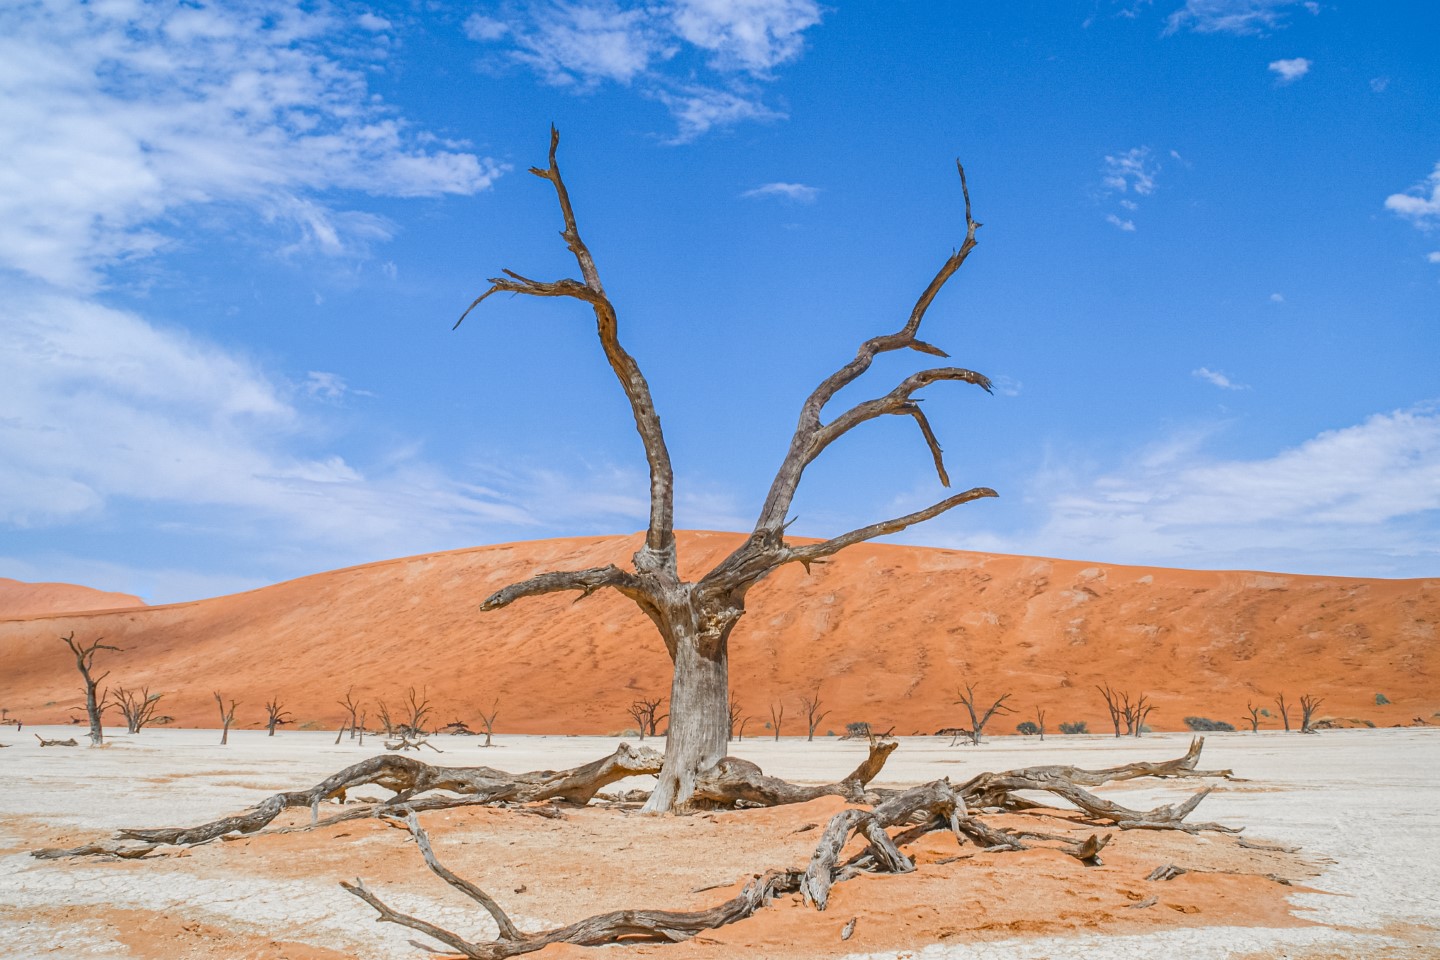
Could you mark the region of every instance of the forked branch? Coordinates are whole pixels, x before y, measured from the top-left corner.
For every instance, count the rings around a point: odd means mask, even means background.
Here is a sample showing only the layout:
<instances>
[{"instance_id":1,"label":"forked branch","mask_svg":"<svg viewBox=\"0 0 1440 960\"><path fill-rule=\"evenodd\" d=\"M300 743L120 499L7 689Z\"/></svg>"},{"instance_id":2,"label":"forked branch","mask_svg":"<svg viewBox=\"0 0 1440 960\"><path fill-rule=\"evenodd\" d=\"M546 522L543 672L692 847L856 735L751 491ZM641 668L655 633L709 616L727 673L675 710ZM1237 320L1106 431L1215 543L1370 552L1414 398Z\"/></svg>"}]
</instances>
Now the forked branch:
<instances>
[{"instance_id":1,"label":"forked branch","mask_svg":"<svg viewBox=\"0 0 1440 960\"><path fill-rule=\"evenodd\" d=\"M576 590L581 592L577 602L604 588L613 588L630 594L639 589L637 578L612 564L578 571L565 571L544 573L504 588L490 595L481 605L482 612L498 609L525 597Z\"/></svg>"},{"instance_id":2,"label":"forked branch","mask_svg":"<svg viewBox=\"0 0 1440 960\"><path fill-rule=\"evenodd\" d=\"M673 543L673 469L648 384L635 359L619 344L617 312L604 290L594 258L580 236L573 207L556 160L560 133L552 124L547 168L530 167L531 173L550 182L555 190L565 226L561 233L581 272L584 282L566 278L555 282L535 281L507 269L502 277L490 279L491 287L477 298L455 324L456 328L472 310L494 293L502 292L547 297L568 297L587 303L593 311L602 348L629 401L650 469L651 493L650 521L646 539L650 562L673 574L675 567Z\"/></svg>"}]
</instances>

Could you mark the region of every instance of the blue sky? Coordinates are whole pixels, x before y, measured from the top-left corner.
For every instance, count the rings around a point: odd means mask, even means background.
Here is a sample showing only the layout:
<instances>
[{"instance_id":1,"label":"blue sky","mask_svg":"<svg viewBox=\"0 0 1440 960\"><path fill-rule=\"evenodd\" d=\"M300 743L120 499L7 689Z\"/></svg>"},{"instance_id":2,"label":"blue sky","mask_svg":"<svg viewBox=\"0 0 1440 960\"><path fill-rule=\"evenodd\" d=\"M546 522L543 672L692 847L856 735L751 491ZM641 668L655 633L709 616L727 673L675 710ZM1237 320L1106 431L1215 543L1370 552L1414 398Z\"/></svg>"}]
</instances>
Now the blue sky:
<instances>
[{"instance_id":1,"label":"blue sky","mask_svg":"<svg viewBox=\"0 0 1440 960\"><path fill-rule=\"evenodd\" d=\"M681 527L749 529L807 392L869 336L894 329L965 230L953 160L965 162L982 243L930 312L922 335L997 382L996 395L945 383L924 392L957 488L990 485L1001 493L903 534L904 542L1113 562L1393 577L1440 576L1440 11L1436 5L1219 0L1002 4L783 0L433 4L18 2L0 11L0 577L81 582L161 602L215 595L358 562L506 540L636 531L645 525L645 466L627 409L579 303L493 298L453 333L454 318L503 266L546 279L572 275L549 186L523 172L544 159L550 122L562 130L561 164L629 346L650 378L677 470ZM796 504L796 534L829 536L943 497L913 423L886 419L855 431L811 468ZM888 356L839 400L882 394L924 358Z\"/></svg>"}]
</instances>

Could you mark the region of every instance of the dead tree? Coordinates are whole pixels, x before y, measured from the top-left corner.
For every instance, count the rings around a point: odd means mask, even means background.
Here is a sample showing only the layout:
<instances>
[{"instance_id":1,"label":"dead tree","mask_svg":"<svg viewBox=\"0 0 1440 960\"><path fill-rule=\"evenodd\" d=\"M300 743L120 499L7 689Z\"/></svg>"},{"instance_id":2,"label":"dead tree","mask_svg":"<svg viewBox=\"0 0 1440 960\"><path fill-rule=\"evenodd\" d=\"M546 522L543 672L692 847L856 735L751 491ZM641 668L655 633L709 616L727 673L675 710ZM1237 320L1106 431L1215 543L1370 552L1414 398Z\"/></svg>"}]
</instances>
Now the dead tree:
<instances>
[{"instance_id":1,"label":"dead tree","mask_svg":"<svg viewBox=\"0 0 1440 960\"><path fill-rule=\"evenodd\" d=\"M128 733L137 734L148 724L158 719L155 715L162 694L149 694L148 685L136 691L120 686L114 689L109 696L110 704L119 709L125 720Z\"/></svg>"},{"instance_id":2,"label":"dead tree","mask_svg":"<svg viewBox=\"0 0 1440 960\"><path fill-rule=\"evenodd\" d=\"M485 729L485 741L483 747L492 747L493 725L495 720L498 715L498 707L499 699L497 695L492 705L490 713L487 714L482 711L480 717Z\"/></svg>"},{"instance_id":3,"label":"dead tree","mask_svg":"<svg viewBox=\"0 0 1440 960\"><path fill-rule=\"evenodd\" d=\"M817 684L813 695L801 698L802 705L807 715L808 742L813 742L815 731L822 720L827 716L829 711L820 712L820 688Z\"/></svg>"},{"instance_id":4,"label":"dead tree","mask_svg":"<svg viewBox=\"0 0 1440 960\"><path fill-rule=\"evenodd\" d=\"M273 737L277 726L293 722L293 716L287 712L283 710L283 705L279 703L277 696L266 702L265 706L267 713L267 723L268 736Z\"/></svg>"},{"instance_id":5,"label":"dead tree","mask_svg":"<svg viewBox=\"0 0 1440 960\"><path fill-rule=\"evenodd\" d=\"M849 546L900 531L968 502L997 495L990 488L974 487L906 515L868 525L817 543L789 544L784 537L790 509L804 471L826 448L860 425L886 415L913 419L929 450L942 485L949 486L939 443L914 394L925 386L943 382L967 383L990 391L990 381L981 374L958 367L936 367L911 374L888 392L821 419L832 398L867 371L878 354L908 349L939 358L947 354L918 337L920 325L935 298L975 248L978 223L972 218L964 170L957 162L965 217L965 238L925 287L906 319L895 332L865 340L854 357L817 385L803 404L795 429L749 538L696 582L680 579L674 531L674 475L659 416L638 362L620 345L618 312L605 290L593 255L581 238L571 200L556 159L560 134L552 127L547 167L530 170L553 187L563 223L562 236L582 279L536 280L507 269L466 309L455 326L491 295L502 293L576 300L591 309L602 349L627 398L644 450L650 478L650 514L643 544L632 557L632 571L611 564L587 569L541 573L496 591L481 604L483 612L502 608L522 598L576 590L582 597L610 588L634 602L656 626L674 666L665 767L645 809L651 813L686 807L699 777L725 758L728 733L728 640L745 611L747 591L779 567L794 562L808 568Z\"/></svg>"},{"instance_id":6,"label":"dead tree","mask_svg":"<svg viewBox=\"0 0 1440 960\"><path fill-rule=\"evenodd\" d=\"M1324 700L1304 693L1300 698L1300 704L1302 712L1302 720L1301 733L1311 734L1317 732L1313 724L1313 715Z\"/></svg>"},{"instance_id":7,"label":"dead tree","mask_svg":"<svg viewBox=\"0 0 1440 960\"><path fill-rule=\"evenodd\" d=\"M431 711L430 701L428 697L428 690L424 689L417 695L416 689L412 686L407 688L405 700L403 704L406 719L401 729L403 734L407 737L425 737L425 732L424 726Z\"/></svg>"},{"instance_id":8,"label":"dead tree","mask_svg":"<svg viewBox=\"0 0 1440 960\"><path fill-rule=\"evenodd\" d=\"M1114 730L1116 739L1121 737L1120 723L1123 715L1123 709L1121 703L1121 694L1111 688L1108 683L1102 686L1096 686L1104 699Z\"/></svg>"},{"instance_id":9,"label":"dead tree","mask_svg":"<svg viewBox=\"0 0 1440 960\"><path fill-rule=\"evenodd\" d=\"M353 700L352 694L353 688L348 688L343 701L336 701L346 712L347 720L342 722L341 728L334 743L339 744L341 737L348 727L351 739L356 738L357 716L362 702Z\"/></svg>"},{"instance_id":10,"label":"dead tree","mask_svg":"<svg viewBox=\"0 0 1440 960\"><path fill-rule=\"evenodd\" d=\"M1012 695L1008 693L1002 695L982 712L977 710L974 685L967 683L962 691L957 691L957 698L955 702L965 706L971 721L971 726L967 733L972 745L978 745L982 742L984 725L997 713L1002 715L1016 712L1005 703Z\"/></svg>"},{"instance_id":11,"label":"dead tree","mask_svg":"<svg viewBox=\"0 0 1440 960\"><path fill-rule=\"evenodd\" d=\"M778 703L772 703L770 706L771 724L774 732L774 738L777 743L780 738L781 730L785 711L783 702Z\"/></svg>"},{"instance_id":12,"label":"dead tree","mask_svg":"<svg viewBox=\"0 0 1440 960\"><path fill-rule=\"evenodd\" d=\"M1284 694L1280 693L1275 697L1274 701L1277 706L1281 718L1286 732L1290 732L1291 728L1290 719L1288 711L1288 706Z\"/></svg>"},{"instance_id":13,"label":"dead tree","mask_svg":"<svg viewBox=\"0 0 1440 960\"><path fill-rule=\"evenodd\" d=\"M109 670L97 677L92 675L94 655L100 650L122 651L119 647L103 644L100 637L87 646L74 640L74 631L61 639L76 657L76 665L84 682L86 714L88 718L90 729L89 735L92 745L99 745L103 743L102 713L106 697L103 693L97 697L96 691L99 683L109 675Z\"/></svg>"},{"instance_id":14,"label":"dead tree","mask_svg":"<svg viewBox=\"0 0 1440 960\"><path fill-rule=\"evenodd\" d=\"M658 736L658 724L668 717L669 713L659 713L659 707L665 702L663 697L639 699L631 703L627 712L637 723L639 738L643 741L647 734L651 736Z\"/></svg>"},{"instance_id":15,"label":"dead tree","mask_svg":"<svg viewBox=\"0 0 1440 960\"><path fill-rule=\"evenodd\" d=\"M381 700L377 702L377 713L384 730L385 736L391 739L395 734L395 724L385 701Z\"/></svg>"},{"instance_id":16,"label":"dead tree","mask_svg":"<svg viewBox=\"0 0 1440 960\"><path fill-rule=\"evenodd\" d=\"M1247 711L1249 715L1248 719L1251 726L1252 732L1258 733L1258 725L1261 708L1254 706L1252 701L1247 700Z\"/></svg>"},{"instance_id":17,"label":"dead tree","mask_svg":"<svg viewBox=\"0 0 1440 960\"><path fill-rule=\"evenodd\" d=\"M743 706L732 694L728 700L728 739L736 740L737 724L743 732L742 716L743 712Z\"/></svg>"},{"instance_id":18,"label":"dead tree","mask_svg":"<svg viewBox=\"0 0 1440 960\"><path fill-rule=\"evenodd\" d=\"M1045 721L1046 712L1043 708L1035 707L1036 722L1035 722L1038 729L1038 735L1041 742L1044 742L1046 730Z\"/></svg>"},{"instance_id":19,"label":"dead tree","mask_svg":"<svg viewBox=\"0 0 1440 960\"><path fill-rule=\"evenodd\" d=\"M1148 700L1147 694L1140 694L1137 700L1132 703L1128 694L1123 694L1122 713L1127 725L1126 734L1139 738L1145 729L1145 718L1156 708Z\"/></svg>"},{"instance_id":20,"label":"dead tree","mask_svg":"<svg viewBox=\"0 0 1440 960\"><path fill-rule=\"evenodd\" d=\"M236 701L231 700L227 711L223 697L218 691L213 693L218 706L222 723L222 734L221 745L228 745L228 731L232 722L235 709L237 705Z\"/></svg>"}]
</instances>

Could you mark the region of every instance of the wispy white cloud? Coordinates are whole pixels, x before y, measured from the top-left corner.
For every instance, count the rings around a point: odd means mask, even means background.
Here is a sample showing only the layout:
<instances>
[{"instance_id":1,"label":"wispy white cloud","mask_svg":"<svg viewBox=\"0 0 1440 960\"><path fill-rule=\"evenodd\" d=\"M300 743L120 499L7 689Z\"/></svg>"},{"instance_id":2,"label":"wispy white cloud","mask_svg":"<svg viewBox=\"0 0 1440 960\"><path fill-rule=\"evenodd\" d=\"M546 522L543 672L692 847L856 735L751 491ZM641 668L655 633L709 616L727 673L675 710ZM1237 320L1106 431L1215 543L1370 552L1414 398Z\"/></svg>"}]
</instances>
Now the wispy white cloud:
<instances>
[{"instance_id":1,"label":"wispy white cloud","mask_svg":"<svg viewBox=\"0 0 1440 960\"><path fill-rule=\"evenodd\" d=\"M1432 251L1427 256L1427 262L1436 264L1440 264L1440 251Z\"/></svg>"},{"instance_id":2,"label":"wispy white cloud","mask_svg":"<svg viewBox=\"0 0 1440 960\"><path fill-rule=\"evenodd\" d=\"M1100 169L1100 196L1114 199L1129 215L1135 213L1140 205L1137 199L1151 196L1157 190L1157 179L1161 170L1161 163L1149 146L1140 146L1121 153L1105 156ZM1105 221L1124 232L1135 232L1136 226L1133 217L1107 213Z\"/></svg>"},{"instance_id":3,"label":"wispy white cloud","mask_svg":"<svg viewBox=\"0 0 1440 960\"><path fill-rule=\"evenodd\" d=\"M0 7L0 173L0 265L66 288L94 288L107 265L150 254L167 243L167 219L186 207L216 202L237 204L266 216L292 218L305 242L320 253L348 250L347 230L374 237L381 224L363 215L331 210L331 191L354 191L399 197L482 191L503 171L500 164L466 151L429 145L368 89L363 69L344 65L330 47L344 44L347 58L362 52L377 23L342 22L282 3L260 0L246 5L202 7L172 2L137 4L14 4Z\"/></svg>"},{"instance_id":4,"label":"wispy white cloud","mask_svg":"<svg viewBox=\"0 0 1440 960\"><path fill-rule=\"evenodd\" d=\"M773 78L773 70L802 54L805 31L821 22L821 6L813 0L670 0L642 3L613 0L539 0L529 4L493 8L472 15L465 23L466 34L473 40L495 46L503 58L533 70L547 83L589 92L608 82L630 87L667 106L679 128L671 143L686 143L714 128L732 126L743 121L779 119L784 114L763 102L758 84ZM703 67L690 63L692 53L704 57Z\"/></svg>"},{"instance_id":5,"label":"wispy white cloud","mask_svg":"<svg viewBox=\"0 0 1440 960\"><path fill-rule=\"evenodd\" d=\"M1313 64L1311 60L1301 57L1273 61L1268 64L1268 69L1277 74L1279 85L1288 85L1307 75Z\"/></svg>"},{"instance_id":6,"label":"wispy white cloud","mask_svg":"<svg viewBox=\"0 0 1440 960\"><path fill-rule=\"evenodd\" d=\"M1369 87L1373 93L1382 93L1388 88L1390 81L1390 76L1379 76L1369 80Z\"/></svg>"},{"instance_id":7,"label":"wispy white cloud","mask_svg":"<svg viewBox=\"0 0 1440 960\"><path fill-rule=\"evenodd\" d=\"M742 193L742 197L751 198L776 197L803 203L812 203L818 198L819 188L797 183L775 182L762 185Z\"/></svg>"},{"instance_id":8,"label":"wispy white cloud","mask_svg":"<svg viewBox=\"0 0 1440 960\"><path fill-rule=\"evenodd\" d=\"M1403 218L1408 219L1421 229L1429 229L1440 223L1440 161L1424 181L1404 193L1393 194L1386 198L1385 207Z\"/></svg>"},{"instance_id":9,"label":"wispy white cloud","mask_svg":"<svg viewBox=\"0 0 1440 960\"><path fill-rule=\"evenodd\" d=\"M1140 146L1120 154L1105 156L1101 171L1103 186L1110 191L1120 193L1131 191L1142 196L1147 196L1154 192L1160 165L1148 146Z\"/></svg>"},{"instance_id":10,"label":"wispy white cloud","mask_svg":"<svg viewBox=\"0 0 1440 960\"><path fill-rule=\"evenodd\" d=\"M1313 15L1319 13L1319 4L1290 0L1188 0L1185 4L1167 18L1164 34L1169 35L1184 29L1200 33L1226 33L1238 35L1251 35L1262 34L1284 26L1291 8L1302 6Z\"/></svg>"},{"instance_id":11,"label":"wispy white cloud","mask_svg":"<svg viewBox=\"0 0 1440 960\"><path fill-rule=\"evenodd\" d=\"M665 142L675 145L691 142L714 128L726 128L744 121L771 121L785 118L785 114L771 109L749 95L701 86L683 86L677 90L657 89L649 94L668 108L677 125L677 133Z\"/></svg>"},{"instance_id":12,"label":"wispy white cloud","mask_svg":"<svg viewBox=\"0 0 1440 960\"><path fill-rule=\"evenodd\" d=\"M1046 518L1036 530L1015 534L956 535L946 542L973 549L1128 563L1369 576L1433 576L1440 561L1440 411L1424 406L1372 416L1360 424L1326 432L1270 456L1247 460L1214 458L1205 453L1209 431L1177 437L1137 453L1122 465L1102 470L1048 469L1036 476L1028 497Z\"/></svg>"},{"instance_id":13,"label":"wispy white cloud","mask_svg":"<svg viewBox=\"0 0 1440 960\"><path fill-rule=\"evenodd\" d=\"M1274 292L1269 297L1270 302L1275 303L1281 303L1285 302L1285 297L1280 292Z\"/></svg>"},{"instance_id":14,"label":"wispy white cloud","mask_svg":"<svg viewBox=\"0 0 1440 960\"><path fill-rule=\"evenodd\" d=\"M1246 385L1231 380L1224 372L1211 370L1203 366L1191 372L1192 376L1210 383L1220 388L1230 390L1246 390L1250 388Z\"/></svg>"}]
</instances>

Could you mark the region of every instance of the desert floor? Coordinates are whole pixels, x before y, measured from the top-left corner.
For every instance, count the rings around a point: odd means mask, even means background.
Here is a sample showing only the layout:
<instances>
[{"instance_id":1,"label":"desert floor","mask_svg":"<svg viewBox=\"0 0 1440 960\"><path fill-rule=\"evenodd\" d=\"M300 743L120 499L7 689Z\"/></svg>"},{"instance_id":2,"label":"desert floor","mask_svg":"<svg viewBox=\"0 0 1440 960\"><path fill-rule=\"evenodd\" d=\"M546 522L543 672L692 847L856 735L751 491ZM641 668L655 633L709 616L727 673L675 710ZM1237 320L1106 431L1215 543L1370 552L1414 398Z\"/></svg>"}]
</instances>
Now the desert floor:
<instances>
[{"instance_id":1,"label":"desert floor","mask_svg":"<svg viewBox=\"0 0 1440 960\"><path fill-rule=\"evenodd\" d=\"M1301 848L1294 854L1244 849L1228 836L1129 831L1119 834L1093 869L1050 848L994 855L934 833L916 845L916 873L843 882L823 915L788 900L732 926L675 946L551 947L537 957L832 957L999 958L1440 957L1440 729L1332 730L1313 737L1275 733L1210 735L1199 766L1230 768L1244 781L1202 781L1216 788L1190 818L1244 827L1248 839ZM0 957L383 959L427 956L410 930L374 922L374 912L336 884L357 876L394 906L479 939L493 932L493 923L426 870L406 834L370 819L304 832L250 837L141 861L35 860L30 848L85 843L121 826L193 825L239 811L273 792L305 786L375 752L378 742L333 744L334 733L233 731L225 748L211 730L148 730L134 737L115 732L106 748L40 748L31 730L0 729L0 759ZM718 904L763 869L806 863L822 824L844 804L829 798L791 807L657 819L599 807L568 811L563 821L484 807L428 813L424 821L442 861L490 891L526 930L623 907L690 909ZM1189 737L1162 733L1136 741L1102 737L998 738L980 747L949 747L944 739L905 738L877 783L898 786L1042 763L1098 767L1183 754ZM517 771L572 766L610 753L612 738L500 736L488 751L477 738L436 737L445 755L425 759ZM866 753L863 742L789 739L737 742L732 751L776 775L803 782L828 782L850 770ZM1102 789L1111 800L1147 807L1184 798L1203 782L1142 781ZM1169 882L1146 881L1150 870L1169 862L1192 870ZM46 737L84 736L77 727L33 729ZM855 917L854 937L842 943L839 930Z\"/></svg>"}]
</instances>

